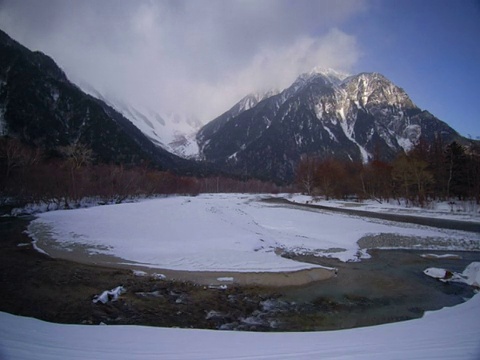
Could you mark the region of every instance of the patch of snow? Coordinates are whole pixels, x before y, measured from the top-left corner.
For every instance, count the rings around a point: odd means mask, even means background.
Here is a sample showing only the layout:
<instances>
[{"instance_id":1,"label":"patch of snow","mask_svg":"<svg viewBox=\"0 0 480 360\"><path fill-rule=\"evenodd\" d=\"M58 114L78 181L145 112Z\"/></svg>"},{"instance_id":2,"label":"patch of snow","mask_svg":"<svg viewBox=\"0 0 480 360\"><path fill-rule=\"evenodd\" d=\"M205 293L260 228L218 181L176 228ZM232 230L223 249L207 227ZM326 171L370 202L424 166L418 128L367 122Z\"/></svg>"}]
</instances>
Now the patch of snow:
<instances>
[{"instance_id":1,"label":"patch of snow","mask_svg":"<svg viewBox=\"0 0 480 360\"><path fill-rule=\"evenodd\" d=\"M134 276L145 277L143 276L148 276L148 273L144 272L146 271L136 270L132 270L132 271L134 275Z\"/></svg>"},{"instance_id":2,"label":"patch of snow","mask_svg":"<svg viewBox=\"0 0 480 360\"><path fill-rule=\"evenodd\" d=\"M480 287L480 262L474 262L467 266L467 267L462 274L465 278L465 282L470 285L477 286L475 287Z\"/></svg>"},{"instance_id":3,"label":"patch of snow","mask_svg":"<svg viewBox=\"0 0 480 360\"><path fill-rule=\"evenodd\" d=\"M461 259L461 256L453 254L423 254L420 256L424 258L437 259Z\"/></svg>"},{"instance_id":4,"label":"patch of snow","mask_svg":"<svg viewBox=\"0 0 480 360\"><path fill-rule=\"evenodd\" d=\"M329 135L330 139L336 142L338 142L338 140L331 130L328 127L324 126L323 128L326 130Z\"/></svg>"},{"instance_id":5,"label":"patch of snow","mask_svg":"<svg viewBox=\"0 0 480 360\"><path fill-rule=\"evenodd\" d=\"M126 292L126 290L123 286L119 286L115 288L110 290L103 291L100 295L96 295L92 301L93 303L97 303L100 302L104 304L105 304L110 301L114 301L118 300L119 296Z\"/></svg>"},{"instance_id":6,"label":"patch of snow","mask_svg":"<svg viewBox=\"0 0 480 360\"><path fill-rule=\"evenodd\" d=\"M54 88L52 90L51 88L51 92L52 100L53 98L54 102L57 102L58 100L60 95L58 89Z\"/></svg>"},{"instance_id":7,"label":"patch of snow","mask_svg":"<svg viewBox=\"0 0 480 360\"><path fill-rule=\"evenodd\" d=\"M433 278L438 279L446 279L448 276L448 271L444 269L440 268L431 267L424 270L424 274Z\"/></svg>"},{"instance_id":8,"label":"patch of snow","mask_svg":"<svg viewBox=\"0 0 480 360\"><path fill-rule=\"evenodd\" d=\"M374 200L351 201L335 200L325 200L321 198L312 199L312 197L303 195L294 195L291 200L304 203L308 201L315 204L331 207L344 208L352 208L364 211L393 213L408 216L430 217L433 218L459 220L463 221L478 222L480 217L480 208L475 201L452 201L433 202L424 208L406 203L405 200L385 200L380 203Z\"/></svg>"},{"instance_id":9,"label":"patch of snow","mask_svg":"<svg viewBox=\"0 0 480 360\"><path fill-rule=\"evenodd\" d=\"M319 359L353 359L357 360L404 359L414 360L437 359L476 360L480 358L480 295L476 295L471 299L457 306L426 313L423 318L377 326L334 331L312 332L270 333L164 328L141 326L100 326L55 324L0 312L0 354L3 359L41 360L64 359L102 359L107 360L140 359L175 359L179 360L218 359L267 359L296 360Z\"/></svg>"},{"instance_id":10,"label":"patch of snow","mask_svg":"<svg viewBox=\"0 0 480 360\"><path fill-rule=\"evenodd\" d=\"M323 104L321 103L316 103L314 107L314 111L317 118L317 119L321 120L323 116L324 111L323 108Z\"/></svg>"},{"instance_id":11,"label":"patch of snow","mask_svg":"<svg viewBox=\"0 0 480 360\"><path fill-rule=\"evenodd\" d=\"M420 137L421 133L421 127L418 125L408 125L404 131L402 136L398 135L395 135L396 139L398 143L404 150L406 152L410 151L417 142Z\"/></svg>"},{"instance_id":12,"label":"patch of snow","mask_svg":"<svg viewBox=\"0 0 480 360\"><path fill-rule=\"evenodd\" d=\"M480 287L480 262L473 262L468 265L462 273L451 272L451 271L445 269L432 267L424 270L424 274L444 282L459 282L467 284L476 287Z\"/></svg>"},{"instance_id":13,"label":"patch of snow","mask_svg":"<svg viewBox=\"0 0 480 360\"><path fill-rule=\"evenodd\" d=\"M153 273L152 276L154 279L161 280L165 280L166 278L167 277L163 274L159 273Z\"/></svg>"},{"instance_id":14,"label":"patch of snow","mask_svg":"<svg viewBox=\"0 0 480 360\"><path fill-rule=\"evenodd\" d=\"M346 121L340 121L340 124L346 137L358 147L362 160L362 162L366 163L368 162L370 157L369 154L366 149L357 142L353 136L353 126L349 126Z\"/></svg>"},{"instance_id":15,"label":"patch of snow","mask_svg":"<svg viewBox=\"0 0 480 360\"><path fill-rule=\"evenodd\" d=\"M222 313L214 310L210 310L205 317L206 320L218 318L222 318L226 316Z\"/></svg>"},{"instance_id":16,"label":"patch of snow","mask_svg":"<svg viewBox=\"0 0 480 360\"><path fill-rule=\"evenodd\" d=\"M350 76L350 74L349 74L335 70L330 68L326 68L320 67L316 66L318 67L314 67L309 73L306 74L311 75L320 74L326 77L330 82L334 84L338 84Z\"/></svg>"},{"instance_id":17,"label":"patch of snow","mask_svg":"<svg viewBox=\"0 0 480 360\"><path fill-rule=\"evenodd\" d=\"M217 289L224 290L228 289L228 286L226 285L209 285L208 288L211 289Z\"/></svg>"}]
</instances>

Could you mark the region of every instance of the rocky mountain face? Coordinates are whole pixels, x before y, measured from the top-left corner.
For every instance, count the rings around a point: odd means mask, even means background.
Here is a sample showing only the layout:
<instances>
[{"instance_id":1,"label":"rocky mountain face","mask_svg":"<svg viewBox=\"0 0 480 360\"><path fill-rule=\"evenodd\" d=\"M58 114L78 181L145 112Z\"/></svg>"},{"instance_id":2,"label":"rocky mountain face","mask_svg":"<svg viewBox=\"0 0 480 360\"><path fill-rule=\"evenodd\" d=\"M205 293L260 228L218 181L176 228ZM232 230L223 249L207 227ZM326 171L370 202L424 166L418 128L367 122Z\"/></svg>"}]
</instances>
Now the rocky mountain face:
<instances>
[{"instance_id":1,"label":"rocky mountain face","mask_svg":"<svg viewBox=\"0 0 480 360\"><path fill-rule=\"evenodd\" d=\"M0 136L8 136L18 138L27 143L41 147L49 151L55 151L58 147L76 144L83 144L92 150L97 162L130 164L151 163L162 169L180 170L188 172L191 164L187 161L171 154L155 144L124 116L102 101L81 91L78 87L69 81L64 73L51 58L40 52L33 52L13 40L6 34L0 31Z\"/></svg>"},{"instance_id":2,"label":"rocky mountain face","mask_svg":"<svg viewBox=\"0 0 480 360\"><path fill-rule=\"evenodd\" d=\"M203 127L197 134L200 155L204 160L226 167L239 174L270 179L280 182L289 182L293 180L296 165L302 156L307 155L322 158L331 157L344 160L366 162L375 157L382 160L392 160L400 151L408 151L421 137L430 142L437 136L441 136L446 144L452 141L468 142L449 126L429 113L418 108L403 90L378 73L363 73L349 77L334 71L315 70L302 75L289 87L281 92L258 97L247 106L242 107L248 96L229 110Z\"/></svg>"}]
</instances>

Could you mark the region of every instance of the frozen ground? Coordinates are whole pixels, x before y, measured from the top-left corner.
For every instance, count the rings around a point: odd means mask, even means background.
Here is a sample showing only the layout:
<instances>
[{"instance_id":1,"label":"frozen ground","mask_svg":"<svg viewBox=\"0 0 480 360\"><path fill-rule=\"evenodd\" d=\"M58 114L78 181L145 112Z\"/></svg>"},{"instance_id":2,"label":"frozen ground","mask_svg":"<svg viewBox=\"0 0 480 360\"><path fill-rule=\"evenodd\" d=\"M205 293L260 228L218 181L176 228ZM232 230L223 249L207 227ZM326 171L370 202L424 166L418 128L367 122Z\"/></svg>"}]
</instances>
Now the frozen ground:
<instances>
[{"instance_id":1,"label":"frozen ground","mask_svg":"<svg viewBox=\"0 0 480 360\"><path fill-rule=\"evenodd\" d=\"M308 202L314 204L332 207L345 208L375 212L391 213L403 215L418 216L465 221L480 222L480 207L474 200L460 201L434 201L428 204L424 207L415 206L408 204L403 200L394 200L394 199L378 201L372 200L355 201L333 200L327 200L320 198L312 199L312 196L298 195L291 196L285 195L290 200L302 203Z\"/></svg>"},{"instance_id":2,"label":"frozen ground","mask_svg":"<svg viewBox=\"0 0 480 360\"><path fill-rule=\"evenodd\" d=\"M382 221L371 221L342 215L307 211L257 202L254 196L232 195L203 195L195 197L174 197L144 201L137 203L67 211L58 211L41 214L29 229L40 246L45 235L67 249L79 242L94 251L100 251L154 266L188 270L282 271L314 266L288 260L276 255L274 249L315 252L321 255L333 255L343 260L356 259L359 251L357 240L363 236L385 233L428 238L445 239L446 248L462 248L465 239L479 243L479 234L434 229L417 226L399 225ZM480 294L465 303L426 314L423 318L404 322L339 331L288 333L260 333L158 328L135 326L92 326L51 324L39 320L0 313L0 359L7 359L156 359L421 359L456 359L475 360L480 358ZM478 279L478 265L472 277Z\"/></svg>"},{"instance_id":3,"label":"frozen ground","mask_svg":"<svg viewBox=\"0 0 480 360\"><path fill-rule=\"evenodd\" d=\"M92 359L116 360L125 359L167 359L171 360L218 359L296 359L383 359L436 359L479 360L480 353L480 294L460 305L429 313L420 319L378 326L337 331L290 333L260 333L159 328L136 326L105 326L63 325L48 323L39 320L0 313L0 358L9 360Z\"/></svg>"},{"instance_id":4,"label":"frozen ground","mask_svg":"<svg viewBox=\"0 0 480 360\"><path fill-rule=\"evenodd\" d=\"M293 261L279 256L278 252L288 252L336 257L344 261L353 260L368 256L364 247L360 248L357 242L361 237L383 234L392 234L407 238L424 239L424 249L469 250L480 245L480 234L393 223L324 212L315 212L260 202L258 196L234 194L205 194L194 197L169 197L125 204L101 206L84 209L56 211L39 214L29 227L29 233L35 239L37 248L48 251L47 244L53 244L68 251L78 245L91 252L113 255L129 261L157 268L192 271L279 272L311 268L315 265Z\"/></svg>"}]
</instances>

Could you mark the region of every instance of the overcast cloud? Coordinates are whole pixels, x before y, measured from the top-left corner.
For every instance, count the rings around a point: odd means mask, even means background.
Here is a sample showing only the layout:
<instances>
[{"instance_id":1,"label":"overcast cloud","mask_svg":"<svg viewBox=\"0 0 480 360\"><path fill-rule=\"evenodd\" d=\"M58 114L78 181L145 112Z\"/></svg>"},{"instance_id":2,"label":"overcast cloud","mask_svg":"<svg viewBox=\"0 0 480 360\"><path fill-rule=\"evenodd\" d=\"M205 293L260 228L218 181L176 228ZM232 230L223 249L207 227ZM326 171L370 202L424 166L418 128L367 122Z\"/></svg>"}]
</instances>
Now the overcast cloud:
<instances>
[{"instance_id":1,"label":"overcast cloud","mask_svg":"<svg viewBox=\"0 0 480 360\"><path fill-rule=\"evenodd\" d=\"M260 0L229 1L219 0L170 1L20 0L0 0L0 27L21 43L34 50L40 50L52 56L74 82L85 82L100 91L136 104L147 106L161 112L192 113L205 122L220 114L249 92L275 87L282 88L288 85L300 74L316 66L329 67L348 72L358 61L360 54L356 37L341 30L342 24L366 10L364 1L352 0L296 1Z\"/></svg>"}]
</instances>

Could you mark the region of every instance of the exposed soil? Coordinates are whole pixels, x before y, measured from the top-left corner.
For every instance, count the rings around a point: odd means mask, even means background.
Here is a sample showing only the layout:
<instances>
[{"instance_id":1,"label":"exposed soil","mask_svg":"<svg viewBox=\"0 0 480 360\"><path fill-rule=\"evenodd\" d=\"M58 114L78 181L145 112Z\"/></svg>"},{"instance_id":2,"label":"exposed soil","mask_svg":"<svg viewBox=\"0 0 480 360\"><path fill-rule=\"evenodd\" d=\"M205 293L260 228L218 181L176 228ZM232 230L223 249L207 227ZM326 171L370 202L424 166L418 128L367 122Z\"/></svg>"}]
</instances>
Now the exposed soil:
<instances>
[{"instance_id":1,"label":"exposed soil","mask_svg":"<svg viewBox=\"0 0 480 360\"><path fill-rule=\"evenodd\" d=\"M247 318L254 312L262 309L262 301L277 297L273 289L254 286L230 286L226 288L201 286L185 281L172 281L159 279L151 276L135 276L131 270L101 267L52 258L33 249L30 238L23 232L29 219L21 220L17 218L0 218L0 311L33 317L53 322L91 324L137 324L170 327L218 328L223 323L242 323L238 319ZM123 284L127 290L118 300L104 304L92 302L94 296ZM245 326L249 330L264 330L261 325Z\"/></svg>"}]
</instances>

